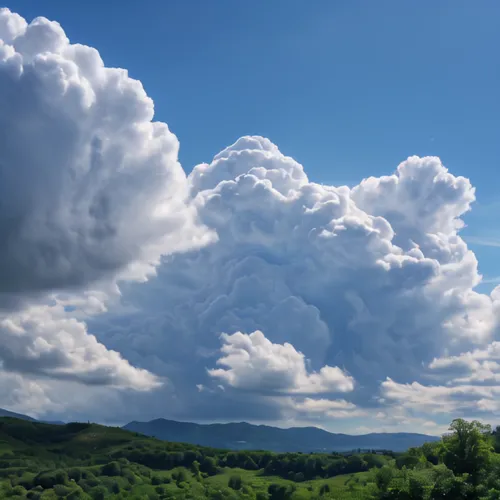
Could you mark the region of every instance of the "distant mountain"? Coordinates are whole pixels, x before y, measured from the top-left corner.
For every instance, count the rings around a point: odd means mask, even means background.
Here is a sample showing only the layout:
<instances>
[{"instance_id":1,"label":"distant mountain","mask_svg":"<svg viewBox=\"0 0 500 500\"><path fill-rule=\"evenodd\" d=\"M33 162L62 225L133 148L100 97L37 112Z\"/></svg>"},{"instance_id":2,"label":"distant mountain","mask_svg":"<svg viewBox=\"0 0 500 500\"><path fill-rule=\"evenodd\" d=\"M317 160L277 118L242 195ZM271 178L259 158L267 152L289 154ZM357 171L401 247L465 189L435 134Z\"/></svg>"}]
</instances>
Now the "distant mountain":
<instances>
[{"instance_id":1,"label":"distant mountain","mask_svg":"<svg viewBox=\"0 0 500 500\"><path fill-rule=\"evenodd\" d=\"M37 420L29 416L13 412L3 409L0 408L0 417L7 417L16 418L29 421L36 422Z\"/></svg>"},{"instance_id":2,"label":"distant mountain","mask_svg":"<svg viewBox=\"0 0 500 500\"><path fill-rule=\"evenodd\" d=\"M27 415L17 413L4 409L0 409L0 417L9 417L34 422L38 422L50 424L55 425L65 425L65 422L59 421L54 421L38 420L34 418Z\"/></svg>"},{"instance_id":3,"label":"distant mountain","mask_svg":"<svg viewBox=\"0 0 500 500\"><path fill-rule=\"evenodd\" d=\"M413 433L374 433L362 435L334 434L315 427L292 428L284 429L269 426L244 423L212 424L200 424L174 421L163 419L157 419L149 422L131 422L123 427L124 429L155 437L162 440L188 443L217 448L235 449L252 449L267 450L279 452L293 452L348 451L360 448L367 449L402 451L412 447L419 446L426 442L439 440L439 437Z\"/></svg>"}]
</instances>

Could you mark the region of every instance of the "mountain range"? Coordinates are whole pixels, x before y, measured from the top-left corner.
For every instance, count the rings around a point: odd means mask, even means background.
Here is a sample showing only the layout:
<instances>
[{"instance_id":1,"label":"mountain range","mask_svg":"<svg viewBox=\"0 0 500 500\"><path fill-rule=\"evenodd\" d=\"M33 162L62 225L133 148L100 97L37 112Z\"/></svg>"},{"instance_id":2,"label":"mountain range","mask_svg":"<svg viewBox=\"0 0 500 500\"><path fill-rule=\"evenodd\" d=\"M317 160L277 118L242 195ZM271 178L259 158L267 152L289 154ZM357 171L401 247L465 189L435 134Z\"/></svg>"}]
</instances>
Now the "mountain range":
<instances>
[{"instance_id":1,"label":"mountain range","mask_svg":"<svg viewBox=\"0 0 500 500\"><path fill-rule=\"evenodd\" d=\"M248 423L201 424L169 420L161 418L146 422L133 421L121 427L126 430L154 437L166 441L186 443L222 449L243 450L266 450L278 452L329 452L334 451L341 452L359 449L403 451L411 447L421 446L424 442L437 441L441 437L415 433L373 433L361 435L355 435L332 433L316 427L294 427L285 429L264 425L256 425ZM29 416L13 412L0 408L0 417L11 417L35 422L37 420ZM46 423L65 424L61 421L51 422L39 420Z\"/></svg>"},{"instance_id":2,"label":"mountain range","mask_svg":"<svg viewBox=\"0 0 500 500\"><path fill-rule=\"evenodd\" d=\"M361 435L354 435L331 433L316 427L294 427L285 429L263 425L255 425L247 423L201 424L160 419L147 422L131 422L123 427L124 429L155 437L162 440L188 443L211 447L239 450L248 449L268 450L278 452L328 452L335 451L340 452L361 449L403 451L411 447L421 446L424 442L437 441L440 437L414 433L373 433Z\"/></svg>"}]
</instances>

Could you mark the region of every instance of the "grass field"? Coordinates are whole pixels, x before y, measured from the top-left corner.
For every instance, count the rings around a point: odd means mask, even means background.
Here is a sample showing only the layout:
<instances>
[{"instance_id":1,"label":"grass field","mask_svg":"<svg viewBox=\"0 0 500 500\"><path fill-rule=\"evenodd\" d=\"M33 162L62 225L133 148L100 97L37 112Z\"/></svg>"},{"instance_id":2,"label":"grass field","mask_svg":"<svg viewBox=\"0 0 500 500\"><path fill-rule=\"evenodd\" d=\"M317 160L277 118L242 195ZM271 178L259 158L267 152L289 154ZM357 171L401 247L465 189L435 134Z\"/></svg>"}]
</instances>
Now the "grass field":
<instances>
[{"instance_id":1,"label":"grass field","mask_svg":"<svg viewBox=\"0 0 500 500\"><path fill-rule=\"evenodd\" d=\"M224 488L227 487L229 480L232 476L239 475L243 481L243 485L249 487L256 493L267 493L269 486L274 483L281 484L297 489L292 498L300 499L315 496L320 496L320 488L327 483L330 489L330 493L321 495L324 498L332 498L344 500L360 500L369 499L376 490L374 482L374 472L372 471L337 476L333 478L312 480L299 483L280 478L281 477L263 475L262 471L249 471L241 469L233 469L225 468L223 473L206 479L207 483L214 487Z\"/></svg>"}]
</instances>

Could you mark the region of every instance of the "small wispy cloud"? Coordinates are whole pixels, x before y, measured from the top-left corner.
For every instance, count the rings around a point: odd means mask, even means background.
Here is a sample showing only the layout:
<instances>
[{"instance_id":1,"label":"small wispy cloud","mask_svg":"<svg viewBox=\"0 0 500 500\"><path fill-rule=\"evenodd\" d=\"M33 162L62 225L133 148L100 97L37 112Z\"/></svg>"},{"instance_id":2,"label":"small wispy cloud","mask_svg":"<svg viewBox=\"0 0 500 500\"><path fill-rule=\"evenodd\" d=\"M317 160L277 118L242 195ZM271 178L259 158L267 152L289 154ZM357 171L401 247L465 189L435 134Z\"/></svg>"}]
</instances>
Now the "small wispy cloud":
<instances>
[{"instance_id":1,"label":"small wispy cloud","mask_svg":"<svg viewBox=\"0 0 500 500\"><path fill-rule=\"evenodd\" d=\"M500 249L500 238L496 238L476 236L464 236L464 238L467 242L468 243L481 246L494 247L499 247Z\"/></svg>"},{"instance_id":2,"label":"small wispy cloud","mask_svg":"<svg viewBox=\"0 0 500 500\"><path fill-rule=\"evenodd\" d=\"M494 277L482 279L481 284L500 284L500 276L495 276L497 277Z\"/></svg>"}]
</instances>

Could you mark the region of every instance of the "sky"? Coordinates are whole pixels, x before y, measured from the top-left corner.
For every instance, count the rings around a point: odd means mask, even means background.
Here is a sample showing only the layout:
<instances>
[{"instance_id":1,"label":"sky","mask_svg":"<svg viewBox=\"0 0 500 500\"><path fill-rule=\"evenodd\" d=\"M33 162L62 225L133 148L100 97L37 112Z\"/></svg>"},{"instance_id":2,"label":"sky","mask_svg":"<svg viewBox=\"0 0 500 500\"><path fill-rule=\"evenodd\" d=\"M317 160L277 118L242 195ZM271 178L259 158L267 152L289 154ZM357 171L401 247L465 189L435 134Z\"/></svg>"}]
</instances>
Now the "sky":
<instances>
[{"instance_id":1,"label":"sky","mask_svg":"<svg viewBox=\"0 0 500 500\"><path fill-rule=\"evenodd\" d=\"M77 2L22 0L8 2L0 16L0 176L0 232L0 336L0 407L44 418L118 423L162 417L201 422L242 420L280 425L316 425L338 432L396 431L443 432L451 415L495 422L500 411L500 301L500 241L498 180L500 113L499 6L497 1L379 2L217 1Z\"/></svg>"}]
</instances>

